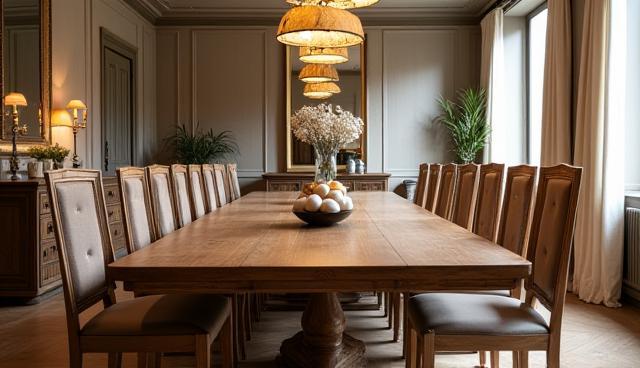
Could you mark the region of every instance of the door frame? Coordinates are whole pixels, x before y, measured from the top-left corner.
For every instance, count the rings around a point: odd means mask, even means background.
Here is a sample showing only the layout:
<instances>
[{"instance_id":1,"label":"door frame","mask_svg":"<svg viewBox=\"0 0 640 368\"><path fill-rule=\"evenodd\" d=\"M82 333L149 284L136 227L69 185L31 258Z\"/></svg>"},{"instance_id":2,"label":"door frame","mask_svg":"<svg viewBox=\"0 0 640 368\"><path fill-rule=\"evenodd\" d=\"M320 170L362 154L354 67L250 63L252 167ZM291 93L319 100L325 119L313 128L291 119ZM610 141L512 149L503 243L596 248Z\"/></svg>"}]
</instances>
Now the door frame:
<instances>
[{"instance_id":1,"label":"door frame","mask_svg":"<svg viewBox=\"0 0 640 368\"><path fill-rule=\"evenodd\" d=\"M136 164L139 160L137 148L138 148L138 137L137 128L138 124L137 113L137 73L137 68L138 62L137 57L138 49L134 46L114 34L104 27L100 27L100 68L101 112L101 138L100 142L101 160L100 166L102 172L105 172L106 161L105 158L105 135L106 125L104 117L105 115L105 98L106 94L104 69L105 65L105 49L107 48L131 60L131 78L130 83L132 92L130 101L131 109L131 155L132 165Z\"/></svg>"}]
</instances>

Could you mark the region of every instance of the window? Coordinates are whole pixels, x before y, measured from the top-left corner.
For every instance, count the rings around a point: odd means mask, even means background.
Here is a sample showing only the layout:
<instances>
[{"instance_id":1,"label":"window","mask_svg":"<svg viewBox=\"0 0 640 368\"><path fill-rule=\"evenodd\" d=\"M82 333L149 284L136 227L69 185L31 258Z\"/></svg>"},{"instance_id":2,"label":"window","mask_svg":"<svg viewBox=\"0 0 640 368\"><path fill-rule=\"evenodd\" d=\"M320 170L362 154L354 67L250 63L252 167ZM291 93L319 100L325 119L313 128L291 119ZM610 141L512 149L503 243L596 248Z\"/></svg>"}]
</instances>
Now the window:
<instances>
[{"instance_id":1,"label":"window","mask_svg":"<svg viewBox=\"0 0 640 368\"><path fill-rule=\"evenodd\" d=\"M545 56L547 18L547 8L545 4L535 10L527 17L528 21L527 74L528 81L527 86L527 99L528 111L527 115L528 125L528 160L531 165L539 165L541 152L541 138L542 104Z\"/></svg>"}]
</instances>

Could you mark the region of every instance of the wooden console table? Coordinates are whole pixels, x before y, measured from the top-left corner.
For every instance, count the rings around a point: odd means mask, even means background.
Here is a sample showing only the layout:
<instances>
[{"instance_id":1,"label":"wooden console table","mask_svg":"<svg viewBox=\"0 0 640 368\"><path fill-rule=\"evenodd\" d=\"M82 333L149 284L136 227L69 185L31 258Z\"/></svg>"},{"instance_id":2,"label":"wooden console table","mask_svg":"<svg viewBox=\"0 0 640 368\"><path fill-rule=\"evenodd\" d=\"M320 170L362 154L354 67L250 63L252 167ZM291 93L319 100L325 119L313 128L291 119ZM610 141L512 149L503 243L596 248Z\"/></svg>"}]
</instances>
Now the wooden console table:
<instances>
[{"instance_id":1,"label":"wooden console table","mask_svg":"<svg viewBox=\"0 0 640 368\"><path fill-rule=\"evenodd\" d=\"M387 173L377 173L351 174L339 173L337 179L350 189L350 191L388 191L388 184L391 174ZM266 191L300 191L305 183L313 182L314 178L314 173L267 173L262 175L266 183Z\"/></svg>"}]
</instances>

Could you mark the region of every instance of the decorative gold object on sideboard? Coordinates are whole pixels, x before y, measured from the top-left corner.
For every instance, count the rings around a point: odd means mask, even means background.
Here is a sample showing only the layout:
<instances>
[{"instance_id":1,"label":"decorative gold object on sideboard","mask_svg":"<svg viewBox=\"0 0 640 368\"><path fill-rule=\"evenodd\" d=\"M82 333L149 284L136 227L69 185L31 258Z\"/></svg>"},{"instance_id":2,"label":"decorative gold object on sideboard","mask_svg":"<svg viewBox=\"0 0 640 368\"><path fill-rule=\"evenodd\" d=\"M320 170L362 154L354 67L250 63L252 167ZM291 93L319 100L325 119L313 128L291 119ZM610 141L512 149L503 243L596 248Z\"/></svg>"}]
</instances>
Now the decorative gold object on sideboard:
<instances>
[{"instance_id":1,"label":"decorative gold object on sideboard","mask_svg":"<svg viewBox=\"0 0 640 368\"><path fill-rule=\"evenodd\" d=\"M391 174L387 173L379 173L353 174L338 173L337 180L347 187L349 191L388 191L388 182ZM313 182L314 178L314 173L267 173L262 175L265 182L267 191L301 191L305 183Z\"/></svg>"},{"instance_id":2,"label":"decorative gold object on sideboard","mask_svg":"<svg viewBox=\"0 0 640 368\"><path fill-rule=\"evenodd\" d=\"M9 297L30 300L61 286L60 271L58 261L58 253L50 209L49 200L44 180L0 180L0 233L3 237L0 246L0 281L0 298ZM126 243L121 213L120 199L116 177L104 177L103 182L110 230L116 257L126 255Z\"/></svg>"},{"instance_id":3,"label":"decorative gold object on sideboard","mask_svg":"<svg viewBox=\"0 0 640 368\"><path fill-rule=\"evenodd\" d=\"M20 93L13 92L4 97L4 106L11 106L11 114L12 120L11 124L12 140L12 152L10 162L11 180L18 180L17 170L18 171L17 142L18 137L26 134L28 130L28 126L26 124L20 125L18 107L24 107L28 106L25 96Z\"/></svg>"},{"instance_id":4,"label":"decorative gold object on sideboard","mask_svg":"<svg viewBox=\"0 0 640 368\"><path fill-rule=\"evenodd\" d=\"M80 166L79 158L77 154L77 134L80 129L86 128L87 124L87 106L80 100L72 100L67 104L66 109L71 110L73 114L72 128L73 132L73 142L74 146L73 163L73 168L79 168ZM82 110L82 118L80 121L78 118L78 110Z\"/></svg>"}]
</instances>

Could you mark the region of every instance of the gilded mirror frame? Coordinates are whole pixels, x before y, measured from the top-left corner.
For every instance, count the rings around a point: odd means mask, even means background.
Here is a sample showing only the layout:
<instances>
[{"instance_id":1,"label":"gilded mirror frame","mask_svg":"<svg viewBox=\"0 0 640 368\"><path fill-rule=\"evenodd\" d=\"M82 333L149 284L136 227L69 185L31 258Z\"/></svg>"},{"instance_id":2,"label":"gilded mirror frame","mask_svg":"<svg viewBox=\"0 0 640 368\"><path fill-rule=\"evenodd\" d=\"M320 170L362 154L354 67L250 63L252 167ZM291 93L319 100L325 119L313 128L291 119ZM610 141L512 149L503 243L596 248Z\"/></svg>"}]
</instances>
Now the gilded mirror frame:
<instances>
[{"instance_id":1,"label":"gilded mirror frame","mask_svg":"<svg viewBox=\"0 0 640 368\"><path fill-rule=\"evenodd\" d=\"M50 122L51 106L51 0L40 0L40 42L39 47L40 69L40 112L39 133L37 137L34 135L18 136L17 140L18 152L25 153L28 148L35 145L49 145L51 142L51 126ZM0 149L3 155L11 151L11 130L6 115L6 110L2 102L3 116L2 123L0 127ZM0 90L2 98L9 92L14 91L5 91L3 59L4 15L4 1L0 0Z\"/></svg>"},{"instance_id":2,"label":"gilded mirror frame","mask_svg":"<svg viewBox=\"0 0 640 368\"><path fill-rule=\"evenodd\" d=\"M287 45L285 49L286 106L286 172L303 173L315 172L315 165L293 164L293 135L291 131L292 99L292 62L291 58L292 54L297 48ZM366 37L365 40L360 46L360 74L361 80L360 84L361 102L361 107L359 112L354 112L354 115L361 117L364 123L364 126L360 141L360 150L362 153L362 160L366 162L367 148L367 133L368 129L367 112L367 101L366 56ZM344 172L346 168L345 165L338 165L338 172Z\"/></svg>"}]
</instances>

